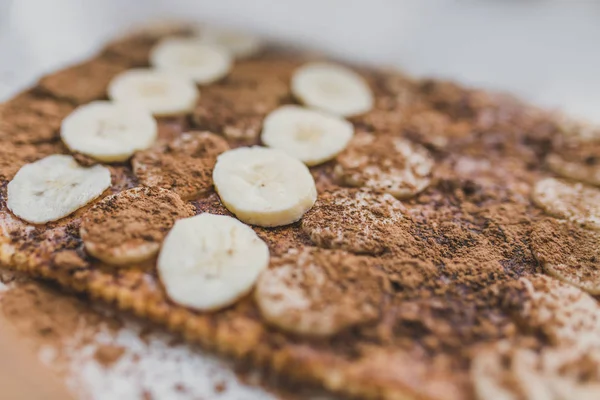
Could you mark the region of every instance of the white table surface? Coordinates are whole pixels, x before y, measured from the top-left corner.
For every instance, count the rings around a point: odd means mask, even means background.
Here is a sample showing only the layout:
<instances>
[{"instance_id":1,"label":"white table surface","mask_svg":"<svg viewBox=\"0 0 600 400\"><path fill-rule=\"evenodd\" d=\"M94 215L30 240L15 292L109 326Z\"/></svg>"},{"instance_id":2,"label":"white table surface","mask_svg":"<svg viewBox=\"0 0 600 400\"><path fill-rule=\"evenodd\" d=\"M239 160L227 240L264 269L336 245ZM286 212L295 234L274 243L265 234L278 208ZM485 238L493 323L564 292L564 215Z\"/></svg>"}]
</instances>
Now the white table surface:
<instances>
[{"instance_id":1,"label":"white table surface","mask_svg":"<svg viewBox=\"0 0 600 400\"><path fill-rule=\"evenodd\" d=\"M600 122L600 0L302 0L295 1L247 0L105 0L97 2L82 0L0 0L0 98L32 82L41 74L88 55L115 32L152 18L171 16L235 25L265 34L311 45L353 59L401 67L416 75L433 75L451 78L470 84L510 91L538 104L561 108L572 114Z\"/></svg>"}]
</instances>

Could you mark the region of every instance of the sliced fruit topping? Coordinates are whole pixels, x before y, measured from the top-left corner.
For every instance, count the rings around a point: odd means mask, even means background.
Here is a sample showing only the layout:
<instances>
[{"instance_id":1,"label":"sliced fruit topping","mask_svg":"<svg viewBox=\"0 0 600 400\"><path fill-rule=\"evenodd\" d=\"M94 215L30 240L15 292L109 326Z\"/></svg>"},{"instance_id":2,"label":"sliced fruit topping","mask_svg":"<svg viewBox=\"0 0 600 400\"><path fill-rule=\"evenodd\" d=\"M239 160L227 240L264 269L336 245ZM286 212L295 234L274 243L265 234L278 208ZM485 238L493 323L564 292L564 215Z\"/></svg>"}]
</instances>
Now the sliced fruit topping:
<instances>
[{"instance_id":1,"label":"sliced fruit topping","mask_svg":"<svg viewBox=\"0 0 600 400\"><path fill-rule=\"evenodd\" d=\"M105 198L88 210L82 218L80 233L86 249L91 255L109 264L125 265L143 261L157 254L164 238L177 219L194 216L195 210L193 206L184 202L178 195L166 189L142 187L137 187Z\"/></svg>"},{"instance_id":2,"label":"sliced fruit topping","mask_svg":"<svg viewBox=\"0 0 600 400\"><path fill-rule=\"evenodd\" d=\"M518 300L521 313L518 317L521 324L526 326L526 331L544 337L545 345L541 348L535 346L536 340L504 340L482 347L475 352L471 365L471 378L477 399L528 400L546 399L550 400L565 399L595 399L600 389L600 376L598 367L600 363L600 321L597 316L600 310L596 300L579 289L548 277L539 275L519 280L523 285L525 297Z\"/></svg>"},{"instance_id":3,"label":"sliced fruit topping","mask_svg":"<svg viewBox=\"0 0 600 400\"><path fill-rule=\"evenodd\" d=\"M535 223L531 236L531 246L535 256L547 273L562 281L578 287L592 294L600 294L600 232L586 229L574 224L564 221L548 218Z\"/></svg>"},{"instance_id":4,"label":"sliced fruit topping","mask_svg":"<svg viewBox=\"0 0 600 400\"><path fill-rule=\"evenodd\" d=\"M155 141L157 137L157 123L148 111L134 105L114 103L104 101L95 101L76 109L62 121L61 136L63 141L71 151L84 154L101 161L110 162L126 161L137 151L149 148Z\"/></svg>"},{"instance_id":5,"label":"sliced fruit topping","mask_svg":"<svg viewBox=\"0 0 600 400\"><path fill-rule=\"evenodd\" d=\"M580 289L545 275L534 275L520 280L526 290L526 297L518 302L518 317L527 332L542 332L550 346L563 347L594 348L600 351L600 320L597 316L600 311L600 306L594 298Z\"/></svg>"},{"instance_id":6,"label":"sliced fruit topping","mask_svg":"<svg viewBox=\"0 0 600 400\"><path fill-rule=\"evenodd\" d=\"M600 140L600 126L588 121L580 120L569 117L563 116L560 121L560 130L567 141L590 142L595 142Z\"/></svg>"},{"instance_id":7,"label":"sliced fruit topping","mask_svg":"<svg viewBox=\"0 0 600 400\"><path fill-rule=\"evenodd\" d=\"M207 86L202 90L202 100L198 104L193 113L193 124L200 129L207 130L221 134L231 140L257 145L264 119L269 112L277 108L287 95L289 90L287 83L274 80L270 82L259 82L246 85L232 85L228 77L228 84Z\"/></svg>"},{"instance_id":8,"label":"sliced fruit topping","mask_svg":"<svg viewBox=\"0 0 600 400\"><path fill-rule=\"evenodd\" d=\"M190 79L199 84L208 84L219 80L226 76L231 69L232 61L228 51L221 47L205 43L193 38L168 38L163 40L154 47L150 55L150 62L152 66L158 69L174 75L184 77Z\"/></svg>"},{"instance_id":9,"label":"sliced fruit topping","mask_svg":"<svg viewBox=\"0 0 600 400\"><path fill-rule=\"evenodd\" d=\"M208 192L213 186L212 173L218 155L229 149L229 145L223 138L208 132L188 132L167 144L156 146L148 150L137 153L132 160L133 171L143 185L169 189L175 192L185 200L195 199Z\"/></svg>"},{"instance_id":10,"label":"sliced fruit topping","mask_svg":"<svg viewBox=\"0 0 600 400\"><path fill-rule=\"evenodd\" d=\"M15 215L31 223L40 224L60 219L69 215L99 197L111 184L111 174L107 168L97 165L90 168L81 167L71 156L63 155L52 155L33 163L23 166L8 185L7 206Z\"/></svg>"},{"instance_id":11,"label":"sliced fruit topping","mask_svg":"<svg viewBox=\"0 0 600 400\"><path fill-rule=\"evenodd\" d=\"M582 182L596 186L600 186L600 159L596 156L586 157L583 152L579 152L579 154L572 154L575 152L569 152L569 154L550 154L546 159L547 164L552 171L562 177Z\"/></svg>"},{"instance_id":12,"label":"sliced fruit topping","mask_svg":"<svg viewBox=\"0 0 600 400\"><path fill-rule=\"evenodd\" d=\"M361 253L375 255L380 254L391 246L390 240L393 236L393 229L403 218L402 211L404 207L402 203L389 194L378 194L363 190L353 189L338 189L320 194L313 208L306 213L302 220L302 228L316 245L327 248L340 248L355 253Z\"/></svg>"},{"instance_id":13,"label":"sliced fruit topping","mask_svg":"<svg viewBox=\"0 0 600 400\"><path fill-rule=\"evenodd\" d=\"M120 74L112 80L108 88L109 97L116 102L121 103L137 105L147 110L156 116L164 116L184 114L192 111L199 97L199 92L192 80L164 72L147 69L131 69Z\"/></svg>"},{"instance_id":14,"label":"sliced fruit topping","mask_svg":"<svg viewBox=\"0 0 600 400\"><path fill-rule=\"evenodd\" d=\"M373 108L373 95L367 83L361 76L349 69L335 64L315 62L303 65L293 74L291 85L294 96L307 106L316 108L342 116L352 116L366 113Z\"/></svg>"},{"instance_id":15,"label":"sliced fruit topping","mask_svg":"<svg viewBox=\"0 0 600 400\"><path fill-rule=\"evenodd\" d=\"M471 377L477 400L584 400L591 400L596 399L600 388L600 377L597 373L597 369L600 364L600 351L595 349L584 352L577 348L552 348L539 351L525 347L515 346L509 342L503 341L481 349L476 355L471 367Z\"/></svg>"},{"instance_id":16,"label":"sliced fruit topping","mask_svg":"<svg viewBox=\"0 0 600 400\"><path fill-rule=\"evenodd\" d=\"M197 216L177 221L165 239L157 264L160 278L170 299L179 304L199 310L216 310L232 304L251 291L261 272L266 269L269 263L269 251L267 246L250 227L231 217L205 213Z\"/></svg>"},{"instance_id":17,"label":"sliced fruit topping","mask_svg":"<svg viewBox=\"0 0 600 400\"><path fill-rule=\"evenodd\" d=\"M300 251L292 250L285 255L272 260L271 267L261 274L255 290L255 299L263 317L267 322L286 331L302 335L317 336L331 336L351 326L368 322L377 318L379 314L379 305L383 296L380 280L370 273L372 260L365 257L360 257L341 251L306 248Z\"/></svg>"},{"instance_id":18,"label":"sliced fruit topping","mask_svg":"<svg viewBox=\"0 0 600 400\"><path fill-rule=\"evenodd\" d=\"M566 219L585 227L596 230L600 230L600 190L578 183L574 183L552 178L546 178L537 182L532 193L532 199L535 204L549 214L557 218Z\"/></svg>"},{"instance_id":19,"label":"sliced fruit topping","mask_svg":"<svg viewBox=\"0 0 600 400\"><path fill-rule=\"evenodd\" d=\"M336 177L344 184L357 187L364 187L389 193L400 199L408 198L414 196L425 189L429 185L434 162L428 151L423 147L408 140L390 135L373 135L365 133L361 133L354 136L347 148L337 158L338 163L334 170Z\"/></svg>"},{"instance_id":20,"label":"sliced fruit topping","mask_svg":"<svg viewBox=\"0 0 600 400\"><path fill-rule=\"evenodd\" d=\"M224 205L242 221L250 224L262 226L277 226L286 225L299 220L307 210L311 208L316 200L317 194L314 180L308 169L303 163L280 150L254 146L227 151L219 156L213 172L213 180L217 191Z\"/></svg>"},{"instance_id":21,"label":"sliced fruit topping","mask_svg":"<svg viewBox=\"0 0 600 400\"><path fill-rule=\"evenodd\" d=\"M204 43L218 46L223 48L230 52L236 59L248 58L258 54L263 49L263 41L258 37L249 33L230 30L207 26L202 28L200 32L200 40Z\"/></svg>"},{"instance_id":22,"label":"sliced fruit topping","mask_svg":"<svg viewBox=\"0 0 600 400\"><path fill-rule=\"evenodd\" d=\"M280 149L310 166L317 165L332 159L345 148L352 138L354 131L352 124L340 118L317 111L291 105L287 105L279 108L269 114L264 121L261 138L263 143L270 147Z\"/></svg>"}]
</instances>

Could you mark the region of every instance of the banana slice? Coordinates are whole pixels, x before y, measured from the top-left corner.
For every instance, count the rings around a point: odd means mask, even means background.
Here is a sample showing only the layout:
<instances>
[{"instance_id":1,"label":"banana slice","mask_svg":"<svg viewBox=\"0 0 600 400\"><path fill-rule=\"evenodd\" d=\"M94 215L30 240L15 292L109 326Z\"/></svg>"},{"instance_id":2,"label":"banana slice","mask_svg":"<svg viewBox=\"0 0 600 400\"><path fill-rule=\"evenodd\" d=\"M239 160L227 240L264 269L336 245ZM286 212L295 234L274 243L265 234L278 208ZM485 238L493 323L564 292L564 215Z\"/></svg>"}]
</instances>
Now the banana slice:
<instances>
[{"instance_id":1,"label":"banana slice","mask_svg":"<svg viewBox=\"0 0 600 400\"><path fill-rule=\"evenodd\" d=\"M600 293L600 232L589 230L568 222L548 218L538 222L534 226L531 236L531 247L536 259L540 262L547 273L562 281L578 287L587 292L595 295Z\"/></svg>"},{"instance_id":2,"label":"banana slice","mask_svg":"<svg viewBox=\"0 0 600 400\"><path fill-rule=\"evenodd\" d=\"M302 335L319 336L332 336L348 327L374 320L378 315L378 307L382 289L376 279L369 274L369 259L352 255L347 252L307 248L299 252L292 250L282 257L272 260L271 268L263 272L258 280L255 292L255 299L263 317L267 322L286 331Z\"/></svg>"},{"instance_id":3,"label":"banana slice","mask_svg":"<svg viewBox=\"0 0 600 400\"><path fill-rule=\"evenodd\" d=\"M568 159L558 154L550 154L546 159L548 166L553 172L562 177L582 182L596 186L600 186L600 165L598 165L596 160L591 164L586 163L585 158L581 158L577 161Z\"/></svg>"},{"instance_id":4,"label":"banana slice","mask_svg":"<svg viewBox=\"0 0 600 400\"><path fill-rule=\"evenodd\" d=\"M150 55L150 64L154 67L165 72L190 79L199 84L208 84L220 80L228 74L232 65L232 61L231 57L227 51L221 47L201 42L193 38L165 38L153 48Z\"/></svg>"},{"instance_id":5,"label":"banana slice","mask_svg":"<svg viewBox=\"0 0 600 400\"><path fill-rule=\"evenodd\" d=\"M280 150L254 146L227 151L219 156L213 172L213 179L215 187L224 205L242 221L250 224L268 227L286 225L299 220L314 204L317 194L314 180L308 169L303 163Z\"/></svg>"},{"instance_id":6,"label":"banana slice","mask_svg":"<svg viewBox=\"0 0 600 400\"><path fill-rule=\"evenodd\" d=\"M62 155L52 155L33 163L23 166L8 185L7 206L15 215L26 221L37 224L41 224L60 219L69 215L100 196L105 190L111 186L111 175L109 170L105 167L98 165L88 168L80 167L72 156Z\"/></svg>"},{"instance_id":7,"label":"banana slice","mask_svg":"<svg viewBox=\"0 0 600 400\"><path fill-rule=\"evenodd\" d=\"M189 132L184 134L167 144L154 147L148 150L139 152L132 159L133 170L140 183L152 187L161 187L172 190L185 200L196 199L210 190L213 184L212 173L218 155L229 149L228 143L221 137L208 132Z\"/></svg>"},{"instance_id":8,"label":"banana slice","mask_svg":"<svg viewBox=\"0 0 600 400\"><path fill-rule=\"evenodd\" d=\"M156 141L158 130L156 122L150 113L141 108L130 105L113 103L105 101L96 101L79 107L63 120L61 128L61 138L70 150L84 154L101 161L110 162L127 161L136 151L149 148Z\"/></svg>"},{"instance_id":9,"label":"banana slice","mask_svg":"<svg viewBox=\"0 0 600 400\"><path fill-rule=\"evenodd\" d=\"M403 218L402 211L404 207L401 202L389 194L378 194L367 191L355 189L340 189L320 194L313 208L306 213L302 220L302 228L316 245L327 248L340 248L355 253L376 255L381 253L392 246L389 239L394 237L391 228L396 227Z\"/></svg>"},{"instance_id":10,"label":"banana slice","mask_svg":"<svg viewBox=\"0 0 600 400\"><path fill-rule=\"evenodd\" d=\"M600 157L598 157L600 149L600 127L568 118L563 117L559 126L562 134L553 136L553 153L548 155L546 159L546 163L551 170L562 177L575 180L596 186L600 186Z\"/></svg>"},{"instance_id":11,"label":"banana slice","mask_svg":"<svg viewBox=\"0 0 600 400\"><path fill-rule=\"evenodd\" d=\"M291 87L293 95L307 106L317 108L327 112L347 117L366 113L372 109L374 101L372 92L365 80L359 75L351 70L339 65L315 62L306 64L295 71L291 83Z\"/></svg>"},{"instance_id":12,"label":"banana slice","mask_svg":"<svg viewBox=\"0 0 600 400\"><path fill-rule=\"evenodd\" d=\"M157 264L159 275L169 297L176 303L202 311L215 310L232 304L251 290L262 271L266 269L269 263L269 251L267 246L251 228L231 217L205 213L194 217L177 221L165 239Z\"/></svg>"},{"instance_id":13,"label":"banana slice","mask_svg":"<svg viewBox=\"0 0 600 400\"><path fill-rule=\"evenodd\" d=\"M176 220L192 216L196 213L193 206L184 202L178 195L166 189L142 187L138 187L120 192L105 198L94 206L83 216L80 229L80 235L89 254L107 263L117 265L125 265L139 262L147 259L158 253L161 244L167 233L172 227Z\"/></svg>"},{"instance_id":14,"label":"banana slice","mask_svg":"<svg viewBox=\"0 0 600 400\"><path fill-rule=\"evenodd\" d=\"M247 33L213 27L205 27L201 29L200 40L205 43L221 47L230 52L235 58L240 59L252 57L260 53L263 48L263 42L259 37Z\"/></svg>"},{"instance_id":15,"label":"banana slice","mask_svg":"<svg viewBox=\"0 0 600 400\"><path fill-rule=\"evenodd\" d=\"M600 319L596 317L600 311L600 306L594 298L580 289L571 285L545 275L535 275L527 278L521 278L520 282L526 290L525 297L519 301L520 307L516 311L520 314L515 316L528 332L538 332L543 331L545 336L552 346L587 348L593 347L600 350Z\"/></svg>"},{"instance_id":16,"label":"banana slice","mask_svg":"<svg viewBox=\"0 0 600 400\"><path fill-rule=\"evenodd\" d=\"M131 69L116 76L110 83L108 89L109 98L118 103L133 104L142 107L150 112L155 116L165 116L185 114L191 112L195 106L200 94L193 81L182 77L155 70L145 69Z\"/></svg>"},{"instance_id":17,"label":"banana slice","mask_svg":"<svg viewBox=\"0 0 600 400\"><path fill-rule=\"evenodd\" d=\"M492 399L512 400L531 399L566 400L597 399L600 395L600 321L597 317L600 307L594 298L577 288L546 276L538 275L518 280L522 287L518 302L518 314L519 325L524 325L525 332L540 332L549 343L542 349L529 348L527 340L523 343L514 343L510 341L502 341L483 347L477 351L471 365L471 378L477 399L483 400Z\"/></svg>"},{"instance_id":18,"label":"banana slice","mask_svg":"<svg viewBox=\"0 0 600 400\"><path fill-rule=\"evenodd\" d=\"M523 347L516 347L506 340L477 351L471 367L471 377L477 400L593 400L600 397L600 378L596 372L600 364L600 352L596 349L590 349L585 353L576 348L556 348L544 349L540 352Z\"/></svg>"},{"instance_id":19,"label":"banana slice","mask_svg":"<svg viewBox=\"0 0 600 400\"><path fill-rule=\"evenodd\" d=\"M600 138L600 126L591 122L570 117L564 115L559 118L559 127L566 140L586 143L587 142L597 142Z\"/></svg>"},{"instance_id":20,"label":"banana slice","mask_svg":"<svg viewBox=\"0 0 600 400\"><path fill-rule=\"evenodd\" d=\"M513 366L512 359L509 367L502 362L512 347L509 342L501 342L479 350L476 354L472 362L470 372L472 382L477 400L487 400L491 399L500 400L518 400L523 398L522 393L518 393L518 391L511 379L511 371L506 369ZM550 398L541 398L547 400L552 400L551 396Z\"/></svg>"},{"instance_id":21,"label":"banana slice","mask_svg":"<svg viewBox=\"0 0 600 400\"><path fill-rule=\"evenodd\" d=\"M280 149L310 166L317 165L332 159L345 148L352 138L354 131L353 125L345 120L321 112L292 105L287 105L279 108L269 114L264 120L261 139L264 144L270 147Z\"/></svg>"},{"instance_id":22,"label":"banana slice","mask_svg":"<svg viewBox=\"0 0 600 400\"><path fill-rule=\"evenodd\" d=\"M572 183L552 178L546 178L537 182L532 193L532 199L535 204L549 214L555 217L569 220L589 229L600 230L600 190L577 183Z\"/></svg>"},{"instance_id":23,"label":"banana slice","mask_svg":"<svg viewBox=\"0 0 600 400\"><path fill-rule=\"evenodd\" d=\"M347 148L337 158L338 163L334 169L334 174L344 184L356 187L364 187L389 193L400 199L412 197L425 189L430 183L434 162L429 153L424 147L401 138L388 135L373 135L365 133L361 133L354 136Z\"/></svg>"}]
</instances>

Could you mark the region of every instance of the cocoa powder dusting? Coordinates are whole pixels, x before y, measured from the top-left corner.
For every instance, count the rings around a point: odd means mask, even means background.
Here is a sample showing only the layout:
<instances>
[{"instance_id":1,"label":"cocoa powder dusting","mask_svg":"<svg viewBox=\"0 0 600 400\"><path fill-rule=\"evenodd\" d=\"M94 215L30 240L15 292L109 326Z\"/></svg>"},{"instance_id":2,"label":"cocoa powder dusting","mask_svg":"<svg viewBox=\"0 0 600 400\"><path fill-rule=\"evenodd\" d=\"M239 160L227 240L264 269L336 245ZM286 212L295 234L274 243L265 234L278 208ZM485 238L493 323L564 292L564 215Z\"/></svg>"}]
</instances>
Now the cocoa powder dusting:
<instances>
[{"instance_id":1,"label":"cocoa powder dusting","mask_svg":"<svg viewBox=\"0 0 600 400\"><path fill-rule=\"evenodd\" d=\"M182 201L176 194L165 189L157 188L142 187L127 190L103 199L84 214L81 224L81 237L88 251L94 255L98 254L101 259L125 257L132 252L139 253L143 247L145 255L146 249L153 248L147 255L152 256L158 249L162 241L177 219L189 217L195 214L194 207Z\"/></svg>"},{"instance_id":2,"label":"cocoa powder dusting","mask_svg":"<svg viewBox=\"0 0 600 400\"><path fill-rule=\"evenodd\" d=\"M395 240L393 236L396 227L404 217L403 213L404 209L403 205L389 194L375 194L369 191L354 189L339 189L321 193L312 209L307 212L302 220L302 228L315 244L327 248L339 248L355 253L377 255L391 248Z\"/></svg>"},{"instance_id":3,"label":"cocoa powder dusting","mask_svg":"<svg viewBox=\"0 0 600 400\"><path fill-rule=\"evenodd\" d=\"M327 250L308 247L300 251L293 250L281 256L272 258L271 268L262 275L257 285L255 297L266 321L288 332L309 336L329 336L353 325L368 323L378 317L378 310L385 294L382 278L377 273L375 260L350 254L339 250Z\"/></svg>"},{"instance_id":4,"label":"cocoa powder dusting","mask_svg":"<svg viewBox=\"0 0 600 400\"><path fill-rule=\"evenodd\" d=\"M190 132L184 134L167 144L157 146L148 150L136 153L132 161L134 172L142 184L153 187L160 187L172 190L186 200L193 200L210 191L212 187L212 170L219 154L229 149L227 142L220 137L208 132Z\"/></svg>"},{"instance_id":5,"label":"cocoa powder dusting","mask_svg":"<svg viewBox=\"0 0 600 400\"><path fill-rule=\"evenodd\" d=\"M36 93L35 90L28 90L5 102L0 109L0 138L4 143L25 144L54 143L59 140L59 131L61 122L75 107L64 101Z\"/></svg>"},{"instance_id":6,"label":"cocoa powder dusting","mask_svg":"<svg viewBox=\"0 0 600 400\"><path fill-rule=\"evenodd\" d=\"M531 246L536 257L542 264L547 273L593 294L600 294L600 232L585 229L575 224L550 218L546 218L535 223L531 238Z\"/></svg>"},{"instance_id":7,"label":"cocoa powder dusting","mask_svg":"<svg viewBox=\"0 0 600 400\"><path fill-rule=\"evenodd\" d=\"M343 185L368 188L375 191L384 191L402 199L412 197L426 188L430 182L430 178L434 163L429 153L423 146L394 135L374 135L366 133L357 133L343 152L338 155L334 173L339 182Z\"/></svg>"},{"instance_id":8,"label":"cocoa powder dusting","mask_svg":"<svg viewBox=\"0 0 600 400\"><path fill-rule=\"evenodd\" d=\"M109 345L100 345L94 354L95 359L100 363L105 366L109 366L113 364L118 361L120 357L124 354L125 350L122 346Z\"/></svg>"},{"instance_id":9,"label":"cocoa powder dusting","mask_svg":"<svg viewBox=\"0 0 600 400\"><path fill-rule=\"evenodd\" d=\"M39 144L35 145L27 144L19 144L3 143L0 147L0 181L10 181L23 165L34 162L49 155L60 153L64 152L64 148L58 143Z\"/></svg>"}]
</instances>

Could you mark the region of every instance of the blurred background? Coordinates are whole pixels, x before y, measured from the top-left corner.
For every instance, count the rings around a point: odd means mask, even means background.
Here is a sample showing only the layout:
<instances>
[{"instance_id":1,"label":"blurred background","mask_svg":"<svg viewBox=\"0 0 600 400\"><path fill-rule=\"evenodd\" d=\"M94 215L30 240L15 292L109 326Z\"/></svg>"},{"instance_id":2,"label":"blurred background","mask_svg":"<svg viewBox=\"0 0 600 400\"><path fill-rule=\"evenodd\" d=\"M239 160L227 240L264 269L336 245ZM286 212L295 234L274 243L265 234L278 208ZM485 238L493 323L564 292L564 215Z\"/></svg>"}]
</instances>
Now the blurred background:
<instances>
[{"instance_id":1,"label":"blurred background","mask_svg":"<svg viewBox=\"0 0 600 400\"><path fill-rule=\"evenodd\" d=\"M251 0L110 0L96 1L66 0L0 0L0 101L14 91L32 83L41 74L90 55L106 40L136 24L163 18L184 18L240 28L325 50L353 60L388 66L396 66L418 76L437 76L454 79L469 84L512 92L532 102L565 111L600 123L600 0L309 0L295 1Z\"/></svg>"}]
</instances>

